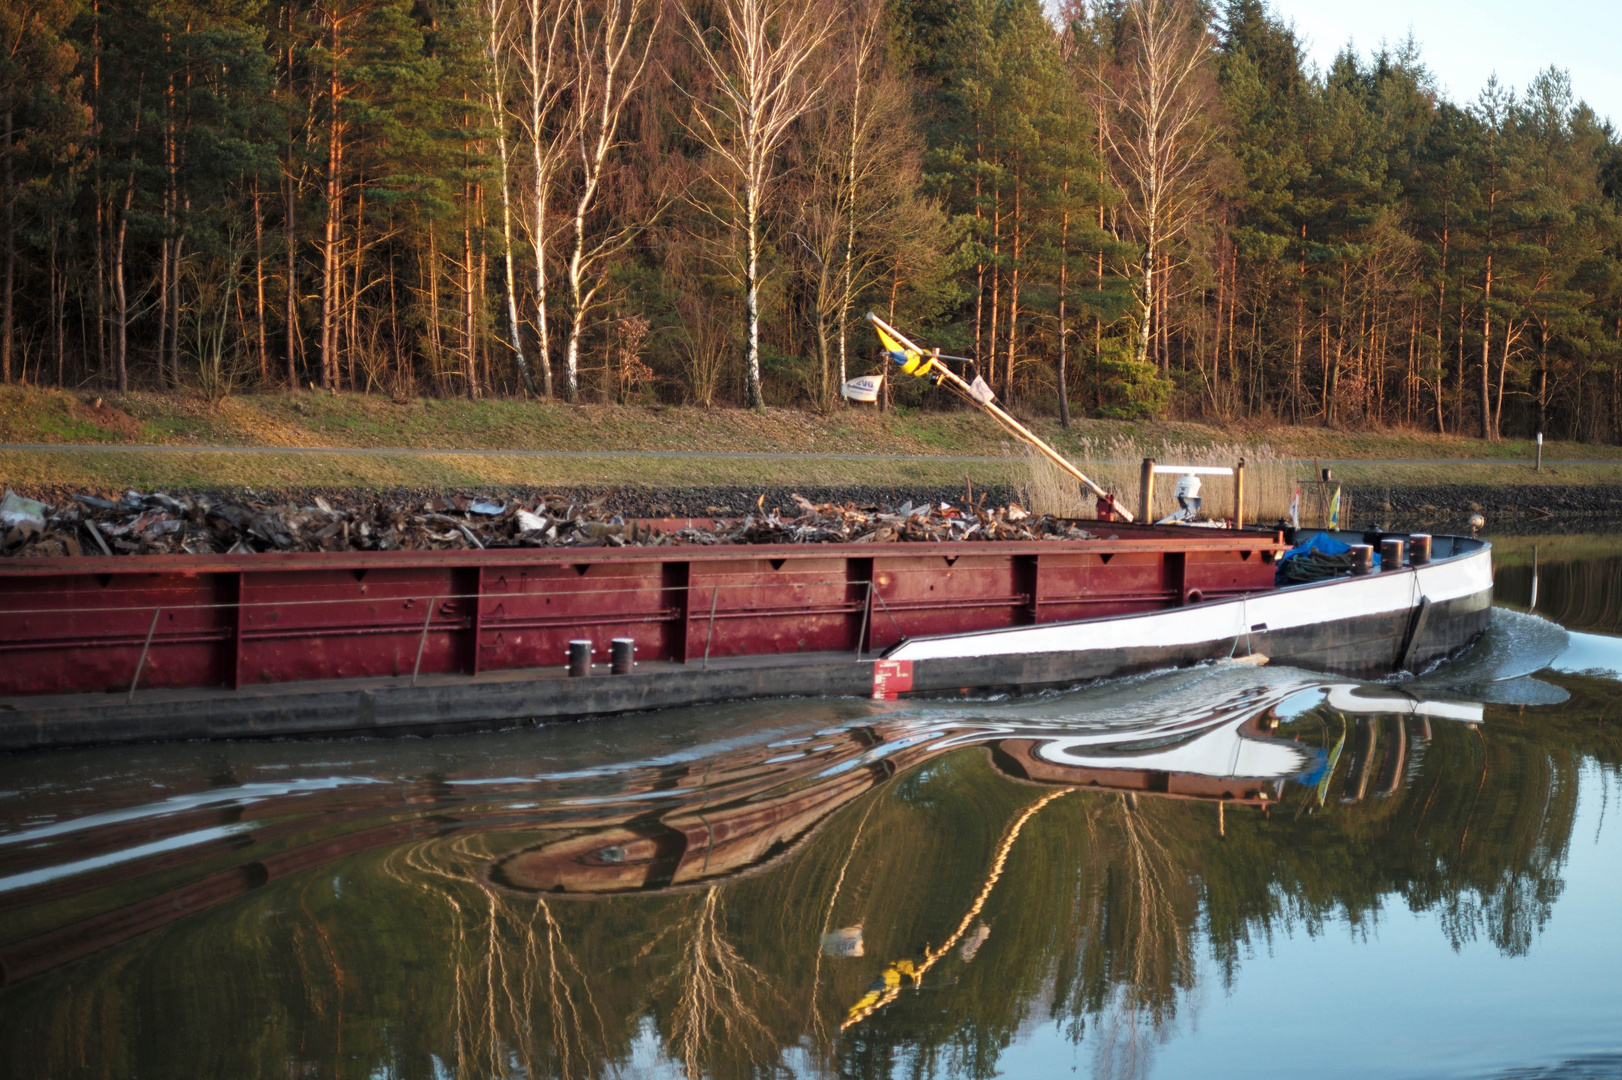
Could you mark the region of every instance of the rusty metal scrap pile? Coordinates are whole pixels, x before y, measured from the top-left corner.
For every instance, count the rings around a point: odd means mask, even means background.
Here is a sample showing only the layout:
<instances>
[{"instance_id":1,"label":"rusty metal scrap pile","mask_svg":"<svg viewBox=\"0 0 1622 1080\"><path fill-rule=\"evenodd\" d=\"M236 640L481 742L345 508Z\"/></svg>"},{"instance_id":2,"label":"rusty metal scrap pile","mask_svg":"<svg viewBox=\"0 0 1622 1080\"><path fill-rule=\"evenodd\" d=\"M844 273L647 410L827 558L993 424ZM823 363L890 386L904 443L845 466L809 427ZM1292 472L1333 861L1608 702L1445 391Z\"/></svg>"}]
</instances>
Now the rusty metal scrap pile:
<instances>
[{"instance_id":1,"label":"rusty metal scrap pile","mask_svg":"<svg viewBox=\"0 0 1622 1080\"><path fill-rule=\"evenodd\" d=\"M686 530L671 535L673 542L716 544L731 543L924 542L974 540L1000 541L1092 538L1089 533L1067 520L1029 514L1016 504L989 509L938 504L902 504L899 508L858 508L852 505L816 504L795 495L797 514L782 517L777 510L751 515L732 528L714 531Z\"/></svg>"},{"instance_id":2,"label":"rusty metal scrap pile","mask_svg":"<svg viewBox=\"0 0 1622 1080\"><path fill-rule=\"evenodd\" d=\"M529 547L657 546L850 542L854 543L1090 539L1091 535L1071 521L1029 514L1014 504L996 508L905 503L895 508L813 503L796 495L792 511L763 507L740 520L714 520L708 528L663 529L652 523L606 513L600 504L551 495L533 505L460 496L366 509L337 507L318 497L308 506L130 492L114 501L83 493L58 506L7 494L0 510L0 555L43 557L133 554L242 554L263 552L376 551Z\"/></svg>"}]
</instances>

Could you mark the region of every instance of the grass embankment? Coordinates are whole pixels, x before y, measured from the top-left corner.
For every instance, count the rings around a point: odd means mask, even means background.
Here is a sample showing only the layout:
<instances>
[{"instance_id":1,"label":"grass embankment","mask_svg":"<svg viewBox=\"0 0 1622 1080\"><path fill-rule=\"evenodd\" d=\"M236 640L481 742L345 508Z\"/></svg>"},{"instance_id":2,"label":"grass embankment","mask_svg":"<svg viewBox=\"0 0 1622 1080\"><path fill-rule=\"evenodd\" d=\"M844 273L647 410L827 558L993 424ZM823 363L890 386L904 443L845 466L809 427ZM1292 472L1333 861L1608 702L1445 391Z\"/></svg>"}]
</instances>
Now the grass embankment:
<instances>
[{"instance_id":1,"label":"grass embankment","mask_svg":"<svg viewBox=\"0 0 1622 1080\"><path fill-rule=\"evenodd\" d=\"M959 484L967 473L976 484L1028 483L1030 473L1021 448L990 419L968 412L842 410L826 416L792 410L746 411L665 407L573 406L519 401L409 400L305 392L238 396L213 404L192 396L137 393L116 396L0 387L0 444L103 446L109 450L0 450L0 479L17 487L64 486L93 488L456 487L507 485ZM1245 455L1278 464L1283 475L1314 459L1367 461L1334 466L1347 483L1398 486L1466 483L1579 485L1622 481L1622 448L1552 443L1544 448L1547 461L1583 460L1533 473L1525 440L1495 443L1412 432L1343 433L1321 428L1244 426L1230 429L1182 422L1138 423L1084 420L1064 431L1049 417L1035 417L1029 425L1076 461L1125 461L1106 470L1129 489L1136 488L1130 459L1149 453L1185 462ZM322 448L334 453L186 453L184 447ZM476 455L341 453L342 450L487 451ZM111 449L132 446L177 448L151 452ZM839 455L887 455L864 460Z\"/></svg>"}]
</instances>

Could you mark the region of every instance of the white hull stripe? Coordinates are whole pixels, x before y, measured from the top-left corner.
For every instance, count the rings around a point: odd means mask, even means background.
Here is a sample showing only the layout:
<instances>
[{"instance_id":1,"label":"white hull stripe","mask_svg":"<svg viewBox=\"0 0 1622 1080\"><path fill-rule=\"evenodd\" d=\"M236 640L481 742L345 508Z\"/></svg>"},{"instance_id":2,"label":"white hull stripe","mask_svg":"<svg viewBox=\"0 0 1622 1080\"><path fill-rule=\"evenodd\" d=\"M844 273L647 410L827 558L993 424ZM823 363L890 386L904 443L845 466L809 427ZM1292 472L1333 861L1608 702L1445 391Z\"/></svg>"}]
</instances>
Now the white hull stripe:
<instances>
[{"instance_id":1,"label":"white hull stripe","mask_svg":"<svg viewBox=\"0 0 1622 1080\"><path fill-rule=\"evenodd\" d=\"M1322 623L1413 609L1423 597L1438 603L1476 595L1492 587L1491 548L1484 546L1481 550L1420 567L1342 579L1136 615L1111 617L906 640L887 655L888 659L912 661L1201 644L1239 640L1250 634L1254 651L1266 654L1265 634ZM1266 631L1250 630L1264 624Z\"/></svg>"}]
</instances>

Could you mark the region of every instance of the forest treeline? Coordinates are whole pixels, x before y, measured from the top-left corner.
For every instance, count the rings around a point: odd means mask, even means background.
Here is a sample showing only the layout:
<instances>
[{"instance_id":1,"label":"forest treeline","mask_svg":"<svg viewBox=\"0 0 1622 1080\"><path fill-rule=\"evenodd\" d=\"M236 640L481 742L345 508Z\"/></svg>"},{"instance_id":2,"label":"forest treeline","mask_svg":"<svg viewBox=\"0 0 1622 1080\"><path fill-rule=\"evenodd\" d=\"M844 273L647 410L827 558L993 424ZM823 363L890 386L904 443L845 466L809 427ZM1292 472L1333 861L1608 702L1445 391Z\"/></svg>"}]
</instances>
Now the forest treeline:
<instances>
[{"instance_id":1,"label":"forest treeline","mask_svg":"<svg viewBox=\"0 0 1622 1080\"><path fill-rule=\"evenodd\" d=\"M1024 412L1415 427L1487 437L1536 431L1587 441L1622 441L1622 144L1555 68L1516 91L1492 81L1468 104L1440 95L1414 41L1311 68L1293 31L1260 0L1069 0L1053 13L1028 0L15 0L0 7L0 373L6 381L115 389L187 387L216 397L238 389L301 386L380 393L837 407L843 380L879 367L860 315L871 309L976 364L1000 397ZM895 385L896 401L935 401L921 385Z\"/></svg>"}]
</instances>

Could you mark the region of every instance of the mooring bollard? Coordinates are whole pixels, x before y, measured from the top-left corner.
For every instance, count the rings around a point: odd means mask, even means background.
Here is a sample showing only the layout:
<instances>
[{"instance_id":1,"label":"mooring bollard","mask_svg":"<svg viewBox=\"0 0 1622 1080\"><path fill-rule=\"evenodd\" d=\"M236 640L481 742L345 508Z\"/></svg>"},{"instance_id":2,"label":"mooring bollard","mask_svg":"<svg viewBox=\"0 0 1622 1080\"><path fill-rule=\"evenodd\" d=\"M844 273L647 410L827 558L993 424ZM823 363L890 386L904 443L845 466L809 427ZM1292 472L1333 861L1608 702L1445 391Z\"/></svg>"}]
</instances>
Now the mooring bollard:
<instances>
[{"instance_id":1,"label":"mooring bollard","mask_svg":"<svg viewBox=\"0 0 1622 1080\"><path fill-rule=\"evenodd\" d=\"M634 639L628 638L614 638L611 642L611 674L617 675L628 674L632 671L634 662L635 644Z\"/></svg>"},{"instance_id":2,"label":"mooring bollard","mask_svg":"<svg viewBox=\"0 0 1622 1080\"><path fill-rule=\"evenodd\" d=\"M569 641L569 676L574 677L584 677L590 675L592 652L592 642L588 639L578 639Z\"/></svg>"},{"instance_id":3,"label":"mooring bollard","mask_svg":"<svg viewBox=\"0 0 1622 1080\"><path fill-rule=\"evenodd\" d=\"M1432 538L1430 534L1416 534L1409 535L1409 559L1410 565L1417 566L1428 564L1431 560Z\"/></svg>"},{"instance_id":4,"label":"mooring bollard","mask_svg":"<svg viewBox=\"0 0 1622 1080\"><path fill-rule=\"evenodd\" d=\"M1370 545L1364 544L1357 544L1350 547L1353 557L1352 574L1357 575L1366 575L1372 572L1374 548Z\"/></svg>"},{"instance_id":5,"label":"mooring bollard","mask_svg":"<svg viewBox=\"0 0 1622 1080\"><path fill-rule=\"evenodd\" d=\"M1404 544L1402 538L1383 538L1380 544L1381 570L1386 571L1401 569L1403 565L1404 553Z\"/></svg>"}]
</instances>

